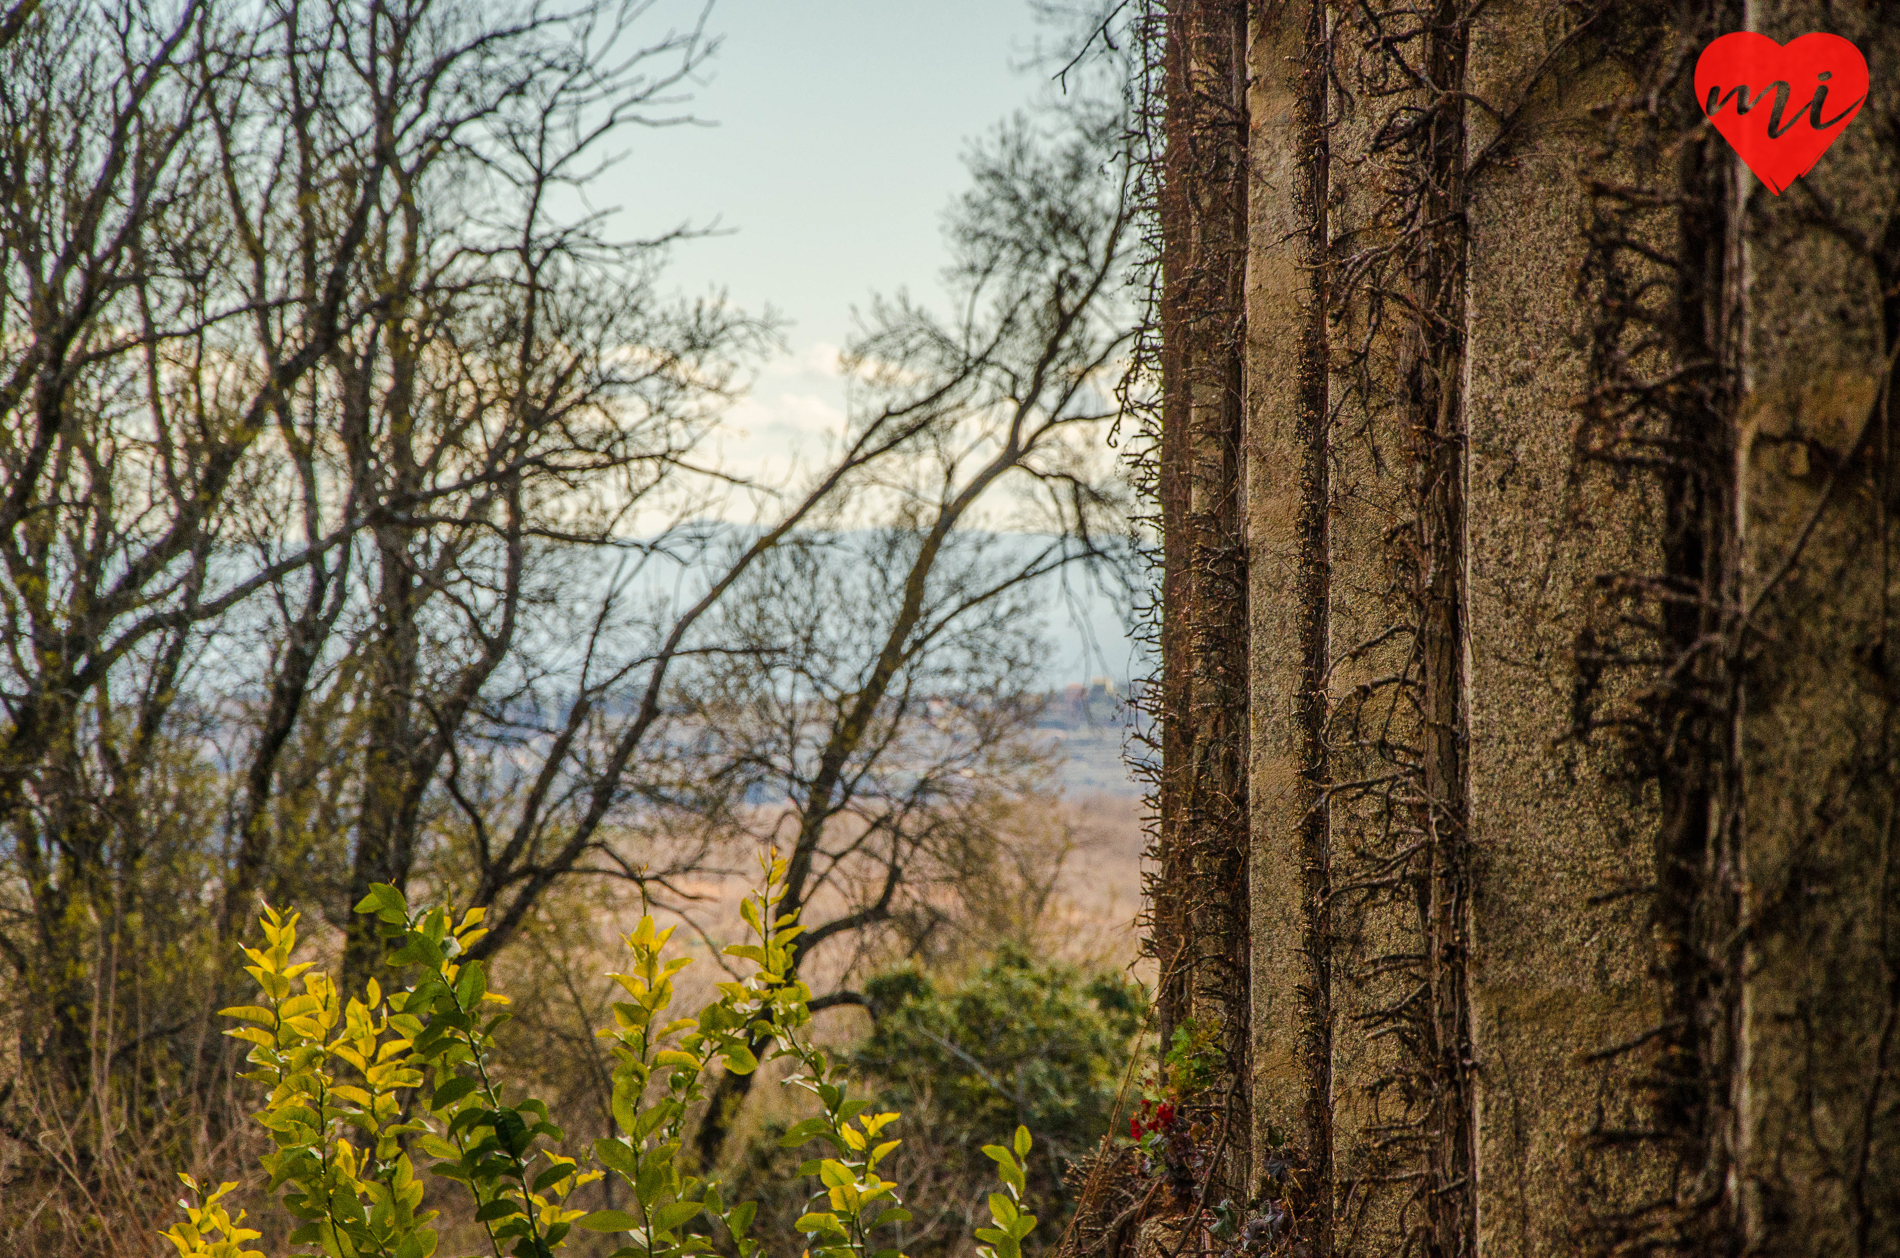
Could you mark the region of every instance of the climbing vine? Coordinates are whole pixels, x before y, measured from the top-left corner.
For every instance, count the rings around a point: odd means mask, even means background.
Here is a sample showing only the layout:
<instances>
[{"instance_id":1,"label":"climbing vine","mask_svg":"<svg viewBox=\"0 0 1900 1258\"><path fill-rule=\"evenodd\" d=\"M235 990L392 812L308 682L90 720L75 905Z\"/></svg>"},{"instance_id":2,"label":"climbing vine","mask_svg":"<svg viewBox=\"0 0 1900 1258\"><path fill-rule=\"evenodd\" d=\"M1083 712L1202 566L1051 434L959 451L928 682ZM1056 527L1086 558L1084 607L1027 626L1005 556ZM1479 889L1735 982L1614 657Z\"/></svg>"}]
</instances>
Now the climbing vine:
<instances>
[{"instance_id":1,"label":"climbing vine","mask_svg":"<svg viewBox=\"0 0 1900 1258\"><path fill-rule=\"evenodd\" d=\"M1696 110L1688 84L1701 46L1751 21L1781 39L1825 24L1879 55L1881 34L1803 7L1701 3L1625 18L1630 90L1605 108L1610 138L1595 182L1581 295L1591 313L1589 381L1577 437L1577 478L1610 475L1642 512L1659 545L1630 564L1598 574L1598 602L1577 641L1577 733L1623 747L1635 796L1653 802L1653 865L1601 897L1641 903L1651 925L1658 1014L1640 1033L1592 1055L1603 1071L1625 1071L1643 1103L1636 1123L1607 1110L1595 1125L1581 1233L1601 1252L1735 1253L1767 1233L1799 1234L1830 1252L1872 1253L1891 1243L1892 1197L1876 1187L1883 1131L1893 1131L1892 1030L1900 1000L1891 918L1899 903L1891 870L1897 694L1882 680L1892 634L1891 404L1900 318L1900 206L1891 192L1900 136L1890 112L1872 122L1839 160L1846 178L1815 172L1772 204ZM1634 1195L1608 1186L1636 1175L1648 1188ZM1793 312L1819 303L1831 317L1806 321ZM1866 922L1860 938L1829 923Z\"/></svg>"}]
</instances>

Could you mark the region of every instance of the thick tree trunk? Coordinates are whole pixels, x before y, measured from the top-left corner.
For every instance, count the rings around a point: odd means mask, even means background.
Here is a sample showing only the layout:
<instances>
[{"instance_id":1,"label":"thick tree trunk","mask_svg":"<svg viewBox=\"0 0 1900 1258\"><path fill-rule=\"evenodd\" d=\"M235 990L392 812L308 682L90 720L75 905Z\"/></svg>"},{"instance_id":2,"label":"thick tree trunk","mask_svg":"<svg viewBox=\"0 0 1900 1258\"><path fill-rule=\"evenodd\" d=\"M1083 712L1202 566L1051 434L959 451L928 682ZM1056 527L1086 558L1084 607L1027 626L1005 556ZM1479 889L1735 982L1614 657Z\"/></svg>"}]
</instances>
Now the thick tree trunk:
<instances>
[{"instance_id":1,"label":"thick tree trunk","mask_svg":"<svg viewBox=\"0 0 1900 1258\"><path fill-rule=\"evenodd\" d=\"M1258 1223L1286 1205L1298 1253L1459 1258L1638 1252L1679 1255L1886 1253L1900 1243L1900 940L1894 782L1900 779L1900 538L1892 397L1900 382L1900 193L1892 182L1900 108L1875 93L1797 189L1771 197L1708 126L1690 85L1700 50L1744 27L1783 42L1818 28L1850 38L1878 77L1900 71L1900 34L1886 5L1686 3L1584 7L1525 0L1392 11L1318 1L1255 7L1243 40L1220 4L1170 7L1163 201L1163 771L1154 918L1163 1031L1221 1007L1233 966L1209 940L1252 934L1247 1070ZM1237 925L1209 912L1220 813L1229 801L1247 810L1249 904ZM1249 134L1243 217L1233 222L1235 171L1210 139L1237 118ZM1242 48L1250 94L1242 109L1221 106L1229 48ZM1230 469L1228 395L1245 396L1242 470ZM1243 504L1249 551L1228 550L1230 486ZM1246 582L1249 614L1224 618L1223 592ZM1235 649L1252 672L1245 694L1225 682ZM1238 369L1217 330L1245 334Z\"/></svg>"},{"instance_id":2,"label":"thick tree trunk","mask_svg":"<svg viewBox=\"0 0 1900 1258\"><path fill-rule=\"evenodd\" d=\"M1250 233L1247 294L1246 530L1249 541L1252 764L1249 904L1252 952L1253 1142L1257 1167L1271 1159L1297 1163L1306 1181L1304 1230L1316 1258L1331 1254L1333 977L1330 941L1331 826L1327 806L1326 692L1331 659L1331 495L1327 299L1329 150L1324 72L1317 51L1325 44L1325 5L1288 3L1258 16L1252 42ZM1253 649L1253 642L1282 644L1270 652ZM1271 1137L1284 1131L1287 1146L1275 1149Z\"/></svg>"},{"instance_id":3,"label":"thick tree trunk","mask_svg":"<svg viewBox=\"0 0 1900 1258\"><path fill-rule=\"evenodd\" d=\"M1243 1197L1248 1177L1250 1134L1249 953L1245 894L1248 852L1248 708L1247 557L1241 510L1242 354L1246 328L1242 289L1247 241L1247 5L1235 0L1193 0L1169 8L1166 54L1166 158L1162 194L1163 461L1161 487L1166 568L1163 593L1163 753L1160 844L1164 901L1154 906L1161 966L1160 1020L1164 1049L1175 1028L1193 1021L1215 1032L1229 1073L1208 1117L1227 1153L1218 1173L1228 1196Z\"/></svg>"}]
</instances>

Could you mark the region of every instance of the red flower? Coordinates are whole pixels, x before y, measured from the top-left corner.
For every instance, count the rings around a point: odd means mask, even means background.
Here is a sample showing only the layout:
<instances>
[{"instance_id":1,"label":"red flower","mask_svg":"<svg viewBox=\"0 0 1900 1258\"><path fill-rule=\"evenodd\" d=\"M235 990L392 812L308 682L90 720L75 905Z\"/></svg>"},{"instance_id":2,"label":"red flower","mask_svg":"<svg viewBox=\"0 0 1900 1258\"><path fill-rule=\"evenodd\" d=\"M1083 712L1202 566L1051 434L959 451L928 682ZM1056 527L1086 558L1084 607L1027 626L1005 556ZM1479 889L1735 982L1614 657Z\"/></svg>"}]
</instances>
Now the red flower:
<instances>
[{"instance_id":1,"label":"red flower","mask_svg":"<svg viewBox=\"0 0 1900 1258\"><path fill-rule=\"evenodd\" d=\"M1155 1123L1157 1127L1164 1129L1170 1128L1173 1124L1175 1119L1175 1110L1172 1102L1164 1101L1157 1107Z\"/></svg>"},{"instance_id":2,"label":"red flower","mask_svg":"<svg viewBox=\"0 0 1900 1258\"><path fill-rule=\"evenodd\" d=\"M1130 1123L1130 1139L1139 1141L1142 1135L1141 1124L1139 1118L1131 1116Z\"/></svg>"}]
</instances>

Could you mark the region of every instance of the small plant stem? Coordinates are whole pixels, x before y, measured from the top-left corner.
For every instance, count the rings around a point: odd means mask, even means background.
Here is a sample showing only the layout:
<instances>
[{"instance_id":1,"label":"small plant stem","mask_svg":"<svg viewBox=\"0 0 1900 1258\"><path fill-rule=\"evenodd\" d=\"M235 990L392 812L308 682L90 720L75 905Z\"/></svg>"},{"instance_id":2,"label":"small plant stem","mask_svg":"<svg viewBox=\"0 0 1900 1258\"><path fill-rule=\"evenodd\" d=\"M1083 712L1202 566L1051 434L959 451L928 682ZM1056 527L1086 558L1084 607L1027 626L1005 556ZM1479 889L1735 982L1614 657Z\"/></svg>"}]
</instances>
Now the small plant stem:
<instances>
[{"instance_id":1,"label":"small plant stem","mask_svg":"<svg viewBox=\"0 0 1900 1258\"><path fill-rule=\"evenodd\" d=\"M490 1242L495 1258L502 1258L499 1243L494 1234L492 1221L484 1221L482 1224ZM467 1150L466 1137L464 1133L458 1132L454 1134L455 1146L459 1152L465 1155ZM470 1183L469 1188L476 1201L478 1210L482 1204L478 1191Z\"/></svg>"},{"instance_id":2,"label":"small plant stem","mask_svg":"<svg viewBox=\"0 0 1900 1258\"><path fill-rule=\"evenodd\" d=\"M463 1007L452 983L438 969L437 976L442 979L449 998L457 1012L469 1017L469 1029L462 1032L465 1041L469 1046L474 1064L481 1081L482 1091L490 1109L499 1115L503 1108L499 1096L486 1070L484 1053L474 1031L478 1018ZM537 1250L546 1250L545 1238L541 1234L530 1187L526 1164L514 1150L508 1149L509 1156L514 1165L516 1180L522 1189L522 1205L530 1223L531 1234L535 1237ZM490 1232L491 1244L493 1240L492 1228Z\"/></svg>"}]
</instances>

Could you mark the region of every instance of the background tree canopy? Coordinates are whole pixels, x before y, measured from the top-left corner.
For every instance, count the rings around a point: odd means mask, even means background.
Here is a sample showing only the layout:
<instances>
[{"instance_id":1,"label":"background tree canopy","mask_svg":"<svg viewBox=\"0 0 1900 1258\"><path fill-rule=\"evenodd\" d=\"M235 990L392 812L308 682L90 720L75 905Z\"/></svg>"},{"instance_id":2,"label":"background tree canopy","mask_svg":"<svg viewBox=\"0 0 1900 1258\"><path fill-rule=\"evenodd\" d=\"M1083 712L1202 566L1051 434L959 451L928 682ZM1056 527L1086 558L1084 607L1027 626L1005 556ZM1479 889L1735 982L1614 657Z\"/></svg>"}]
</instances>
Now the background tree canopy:
<instances>
[{"instance_id":1,"label":"background tree canopy","mask_svg":"<svg viewBox=\"0 0 1900 1258\"><path fill-rule=\"evenodd\" d=\"M882 1081L889 1095L908 1110L928 1111L936 1138L976 1145L1017 1122L1041 1134L1043 1161L1034 1165L1051 1188L1064 1162L1089 1151L1106 1132L1119 1090L1127 1080L1132 1039L1139 1033L1146 1009L1145 992L1117 974L1037 961L1019 946L1006 945L964 981L946 983L915 967L900 968L869 979L863 989L875 1021L872 1030L851 1049L850 1060L863 1074Z\"/></svg>"}]
</instances>

